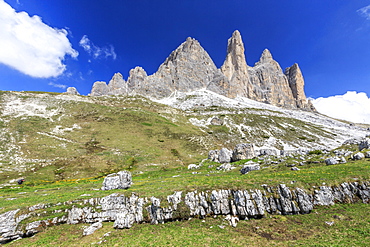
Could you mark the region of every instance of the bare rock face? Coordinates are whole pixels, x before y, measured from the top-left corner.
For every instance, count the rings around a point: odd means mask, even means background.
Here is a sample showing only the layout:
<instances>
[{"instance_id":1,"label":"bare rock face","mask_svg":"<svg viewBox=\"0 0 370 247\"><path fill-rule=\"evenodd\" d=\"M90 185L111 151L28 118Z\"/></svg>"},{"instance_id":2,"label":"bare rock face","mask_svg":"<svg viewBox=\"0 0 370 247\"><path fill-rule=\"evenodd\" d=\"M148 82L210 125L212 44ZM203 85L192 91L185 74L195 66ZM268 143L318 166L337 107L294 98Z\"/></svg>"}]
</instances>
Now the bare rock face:
<instances>
[{"instance_id":1,"label":"bare rock face","mask_svg":"<svg viewBox=\"0 0 370 247\"><path fill-rule=\"evenodd\" d=\"M273 58L269 50L265 49L262 54L260 60L252 67L248 66L246 62L244 45L239 31L235 31L232 36L228 41L226 58L220 69L218 69L207 52L203 49L198 41L190 37L175 50L174 50L159 68L157 72L148 76L143 68L137 67L131 70L126 83L121 74L116 73L107 86L104 82L95 82L90 95L93 96L127 94L138 94L159 99L173 95L176 91L183 92L189 92L201 89L206 89L230 98L243 97L281 107L290 108L298 108L311 111L315 111L313 105L306 98L304 91L304 82L302 74L297 64L287 68L284 74L280 66Z\"/></svg>"},{"instance_id":2,"label":"bare rock face","mask_svg":"<svg viewBox=\"0 0 370 247\"><path fill-rule=\"evenodd\" d=\"M174 92L178 91L185 92L189 92L203 88L206 88L210 81L212 81L215 75L220 73L212 60L206 51L203 49L198 41L190 37L176 49L170 55L160 67L156 73L144 79L142 85L136 90L140 93L144 93L155 98L161 98L169 96ZM130 82L130 88L131 86L131 80Z\"/></svg>"},{"instance_id":3,"label":"bare rock face","mask_svg":"<svg viewBox=\"0 0 370 247\"><path fill-rule=\"evenodd\" d=\"M134 91L146 84L144 83L147 77L147 74L145 70L141 67L138 67L138 66L133 69L131 69L129 73L129 77L127 81L127 83L129 90Z\"/></svg>"},{"instance_id":4,"label":"bare rock face","mask_svg":"<svg viewBox=\"0 0 370 247\"><path fill-rule=\"evenodd\" d=\"M118 95L127 94L128 90L127 85L124 79L123 78L122 74L118 73L115 73L114 75L107 86L108 86L108 94L113 95Z\"/></svg>"},{"instance_id":5,"label":"bare rock face","mask_svg":"<svg viewBox=\"0 0 370 247\"><path fill-rule=\"evenodd\" d=\"M245 51L240 33L237 29L228 41L227 54L224 63L221 68L221 71L226 78L227 78L229 82L226 89L225 96L232 98L234 98L237 96L241 96L248 97L252 92L252 85L250 85L248 70L248 66L246 62L244 51Z\"/></svg>"},{"instance_id":6,"label":"bare rock face","mask_svg":"<svg viewBox=\"0 0 370 247\"><path fill-rule=\"evenodd\" d=\"M94 83L91 91L90 96L99 96L108 95L109 89L106 83L107 82L102 81L98 81Z\"/></svg>"},{"instance_id":7,"label":"bare rock face","mask_svg":"<svg viewBox=\"0 0 370 247\"><path fill-rule=\"evenodd\" d=\"M256 157L253 145L244 143L236 145L232 153L232 161L238 161L244 159L251 159L255 157Z\"/></svg>"},{"instance_id":8,"label":"bare rock face","mask_svg":"<svg viewBox=\"0 0 370 247\"><path fill-rule=\"evenodd\" d=\"M72 95L80 95L76 88L74 87L68 87L66 93Z\"/></svg>"},{"instance_id":9,"label":"bare rock face","mask_svg":"<svg viewBox=\"0 0 370 247\"><path fill-rule=\"evenodd\" d=\"M287 76L289 84L289 85L290 86L294 99L295 97L297 109L298 108L306 110L316 111L314 107L311 102L311 101L307 100L304 90L304 79L301 71L297 63L285 69L285 75Z\"/></svg>"},{"instance_id":10,"label":"bare rock face","mask_svg":"<svg viewBox=\"0 0 370 247\"><path fill-rule=\"evenodd\" d=\"M121 189L127 189L131 186L132 182L132 177L130 172L128 171L121 171L117 173L110 174L104 179L102 188L100 189L104 190Z\"/></svg>"},{"instance_id":11,"label":"bare rock face","mask_svg":"<svg viewBox=\"0 0 370 247\"><path fill-rule=\"evenodd\" d=\"M258 101L270 104L277 106L289 108L295 108L295 100L289 85L287 77L284 75L280 66L273 58L269 50L265 49L262 54L260 60L256 63L254 67L249 70L249 72L251 83L254 87L254 94L250 95L249 94L249 98Z\"/></svg>"}]
</instances>

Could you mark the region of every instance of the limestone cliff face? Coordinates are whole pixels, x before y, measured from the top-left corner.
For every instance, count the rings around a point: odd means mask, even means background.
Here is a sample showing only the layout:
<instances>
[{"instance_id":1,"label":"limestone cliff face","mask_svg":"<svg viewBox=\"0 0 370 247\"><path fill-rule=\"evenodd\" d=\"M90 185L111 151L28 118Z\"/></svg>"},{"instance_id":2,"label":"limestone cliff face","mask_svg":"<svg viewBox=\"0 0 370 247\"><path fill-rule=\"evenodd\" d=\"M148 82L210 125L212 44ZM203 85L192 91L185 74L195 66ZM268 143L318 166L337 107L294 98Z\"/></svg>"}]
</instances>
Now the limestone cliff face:
<instances>
[{"instance_id":1,"label":"limestone cliff face","mask_svg":"<svg viewBox=\"0 0 370 247\"><path fill-rule=\"evenodd\" d=\"M269 50L265 49L262 54L259 61L255 65L253 68L249 69L249 72L251 83L253 86L253 94L249 95L249 98L258 101L282 107L295 108L295 101L289 86L288 80L282 71L280 66L273 58Z\"/></svg>"},{"instance_id":2,"label":"limestone cliff face","mask_svg":"<svg viewBox=\"0 0 370 247\"><path fill-rule=\"evenodd\" d=\"M307 100L304 90L304 81L302 73L297 63L285 69L285 75L286 75L288 79L289 85L292 91L292 93L296 101L296 105L298 109L299 108L307 110L316 111L316 110L312 104L311 101Z\"/></svg>"},{"instance_id":3,"label":"limestone cliff face","mask_svg":"<svg viewBox=\"0 0 370 247\"><path fill-rule=\"evenodd\" d=\"M219 70L210 57L197 40L189 38L176 49L169 56L159 68L157 72L148 76L143 68L137 67L131 70L127 83L120 73L116 73L107 86L105 82L96 82L93 86L90 96L129 94L138 94L159 99L169 96L177 91L184 92L189 92L201 89L206 89L231 98L240 97L244 97L282 107L291 108L298 108L312 111L314 109L311 103L306 99L303 88L304 82L302 74L297 64L294 65L283 72L280 66L273 58L269 50L265 49L262 54L260 60L252 67L248 66L246 62L244 45L239 31L235 31L232 36L228 41L226 59Z\"/></svg>"},{"instance_id":4,"label":"limestone cliff face","mask_svg":"<svg viewBox=\"0 0 370 247\"><path fill-rule=\"evenodd\" d=\"M114 75L107 86L109 91L108 94L113 95L117 95L126 94L128 91L127 85L124 79L123 78L122 74L118 73L115 73Z\"/></svg>"},{"instance_id":5,"label":"limestone cliff face","mask_svg":"<svg viewBox=\"0 0 370 247\"><path fill-rule=\"evenodd\" d=\"M248 69L244 52L244 45L239 31L235 31L232 36L228 41L227 53L226 58L221 68L221 71L228 80L225 90L225 96L232 98L239 96L248 97L250 98L253 93L253 87L250 82L249 78Z\"/></svg>"},{"instance_id":6,"label":"limestone cliff face","mask_svg":"<svg viewBox=\"0 0 370 247\"><path fill-rule=\"evenodd\" d=\"M106 83L107 82L102 81L98 81L94 83L91 91L90 96L99 96L108 95L109 89Z\"/></svg>"}]
</instances>

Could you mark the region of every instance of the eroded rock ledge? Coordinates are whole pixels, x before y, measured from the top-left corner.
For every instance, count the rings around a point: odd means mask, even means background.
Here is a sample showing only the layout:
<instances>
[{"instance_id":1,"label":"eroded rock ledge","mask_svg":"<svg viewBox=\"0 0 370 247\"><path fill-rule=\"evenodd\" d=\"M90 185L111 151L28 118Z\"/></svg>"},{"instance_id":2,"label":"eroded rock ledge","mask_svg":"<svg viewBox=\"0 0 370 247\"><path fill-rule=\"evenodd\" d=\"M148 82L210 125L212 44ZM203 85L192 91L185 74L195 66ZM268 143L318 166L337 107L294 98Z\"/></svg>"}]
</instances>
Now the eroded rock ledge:
<instances>
[{"instance_id":1,"label":"eroded rock ledge","mask_svg":"<svg viewBox=\"0 0 370 247\"><path fill-rule=\"evenodd\" d=\"M129 198L117 192L102 198L97 198L61 203L54 205L40 204L27 208L28 212L20 215L20 209L9 211L0 215L0 243L5 243L17 239L31 236L41 231L46 227L61 224L93 223L107 221L114 222L113 228L129 228L136 223L147 223L156 224L176 220L183 220L192 217L204 218L213 215L228 215L229 219L246 220L250 218L261 218L268 214L281 214L285 215L300 214L309 214L315 206L329 206L335 203L351 203L359 201L369 204L370 196L370 182L354 182L350 183L343 183L338 186L321 186L317 188L312 188L312 192L299 188L290 188L283 184L273 187L262 185L263 189L247 190L222 190L182 192L175 192L162 201L158 198L141 198L133 193ZM64 210L64 216L52 217L46 220L40 220L29 223L22 223L25 219L41 215L45 208L63 205L70 205L69 209ZM61 210L54 210L53 213L61 213Z\"/></svg>"}]
</instances>

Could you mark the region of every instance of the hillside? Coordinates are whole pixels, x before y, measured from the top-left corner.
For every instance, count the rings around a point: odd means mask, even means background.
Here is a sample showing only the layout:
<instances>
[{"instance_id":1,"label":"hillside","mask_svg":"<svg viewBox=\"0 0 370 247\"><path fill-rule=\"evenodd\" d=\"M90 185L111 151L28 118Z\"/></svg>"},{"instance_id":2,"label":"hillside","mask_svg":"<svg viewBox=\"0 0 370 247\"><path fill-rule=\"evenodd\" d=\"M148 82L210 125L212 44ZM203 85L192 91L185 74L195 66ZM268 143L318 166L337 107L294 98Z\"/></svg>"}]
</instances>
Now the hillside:
<instances>
[{"instance_id":1,"label":"hillside","mask_svg":"<svg viewBox=\"0 0 370 247\"><path fill-rule=\"evenodd\" d=\"M345 140L364 138L368 133L367 126L359 126L329 118L314 112L280 108L241 97L231 99L206 90L199 90L187 93L177 92L169 97L158 100L135 96L112 96L91 97L63 94L32 92L1 92L1 125L0 152L1 162L0 171L1 203L0 214L16 212L19 217L28 212L26 219L20 222L19 227L25 231L27 224L70 216L72 207L82 208L87 199L104 197L117 192L142 198L156 197L162 199L162 207L166 206L165 198L177 191L185 193L223 189L237 190L258 189L264 184L274 187L283 184L302 188L309 193L316 191L314 186L338 186L344 182L365 182L370 180L368 159L356 161L351 159L352 152L358 152L357 141L353 140L344 145ZM266 216L262 223L242 221L237 228L226 228L230 235L237 239L236 246L243 246L243 241L236 236L250 228L255 230L251 237L259 244L276 243L280 241L283 246L317 236L324 226L317 226L318 222L299 214L296 218ZM62 240L66 245L85 246L99 242L98 237L112 243L127 243L117 239L123 232L108 233L113 229L108 221L96 236L82 237L82 230L73 225L62 225L49 228L45 226L34 228L36 232L28 231L30 235L42 231L33 238L10 242L10 246L26 245L30 246L53 242L58 245ZM239 143L253 144L257 156L252 160L262 166L261 170L241 175L239 169L249 160L243 160L230 164L237 169L220 169L220 164L207 160L209 150L232 149ZM153 229L141 224L136 229L141 229L134 239L142 239L149 232L160 231L163 236L170 229L175 246L180 242L179 228L185 227L189 233L197 236L202 219L197 219L192 222L169 223L168 228ZM105 191L99 190L106 175L121 170L131 171L133 178L133 187L124 191ZM367 207L355 204L356 210L341 214L351 219L347 224L365 224L369 220L361 214ZM335 231L342 232L349 226L338 220L337 225L329 233L334 235L326 237L331 241L336 241ZM345 158L347 162L328 167L323 160L335 156ZM209 229L225 224L221 217L205 221ZM176 220L187 219L186 206L181 204ZM227 236L218 240L212 240L215 245L229 245L232 241ZM302 227L315 229L306 234L301 227L291 227L294 221L303 222ZM335 214L336 210L342 212L340 204L327 210L327 214ZM171 245L164 237L152 245ZM272 156L260 155L267 150L274 150L278 154ZM196 237L203 240L207 234L216 235L221 234L218 230ZM289 234L282 238L275 234L278 230ZM356 232L354 236L363 237L368 230ZM25 184L17 185L18 178L25 178ZM194 164L198 167L194 170L188 169L188 164ZM58 231L68 232L69 239L66 235L57 235ZM149 222L148 215L144 212L144 221ZM255 227L264 227L264 231L257 231ZM193 240L189 240L188 245L196 245ZM151 204L146 198L145 208ZM292 172L291 167L300 168ZM326 210L318 212L324 216ZM142 245L144 240L136 244Z\"/></svg>"},{"instance_id":2,"label":"hillside","mask_svg":"<svg viewBox=\"0 0 370 247\"><path fill-rule=\"evenodd\" d=\"M139 96L132 97L128 96L89 97L60 94L16 92L1 92L1 99L1 170L1 183L7 183L8 176L15 178L19 176L31 177L42 172L45 180L53 180L94 176L121 169L141 169L151 167L147 164L156 164L156 168L185 166L206 158L209 150L225 147L230 148L242 142L255 144L257 149L296 150L333 149L341 145L347 139L364 137L367 132L364 128L334 120L315 113L284 109L242 98L239 102L204 90L186 94L179 94L174 98L169 98L159 101L168 105L155 102ZM85 169L81 171L75 166L82 162ZM63 172L57 170L63 167Z\"/></svg>"}]
</instances>

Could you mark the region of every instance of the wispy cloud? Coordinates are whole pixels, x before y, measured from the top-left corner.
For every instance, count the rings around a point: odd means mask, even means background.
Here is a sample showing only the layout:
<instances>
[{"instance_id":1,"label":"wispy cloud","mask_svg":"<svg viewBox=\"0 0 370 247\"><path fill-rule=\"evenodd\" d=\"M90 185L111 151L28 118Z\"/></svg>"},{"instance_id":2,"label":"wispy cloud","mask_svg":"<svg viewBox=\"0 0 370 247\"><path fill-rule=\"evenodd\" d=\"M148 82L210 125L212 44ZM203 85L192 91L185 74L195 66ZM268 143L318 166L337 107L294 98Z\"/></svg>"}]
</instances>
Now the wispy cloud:
<instances>
[{"instance_id":1,"label":"wispy cloud","mask_svg":"<svg viewBox=\"0 0 370 247\"><path fill-rule=\"evenodd\" d=\"M107 58L111 57L114 61L115 60L117 56L112 45L101 47L96 46L87 36L88 35L84 35L81 39L79 43L80 46L95 59L103 57L103 58Z\"/></svg>"},{"instance_id":2,"label":"wispy cloud","mask_svg":"<svg viewBox=\"0 0 370 247\"><path fill-rule=\"evenodd\" d=\"M67 85L54 83L55 82L49 82L48 85L58 88L65 89L67 88Z\"/></svg>"},{"instance_id":3,"label":"wispy cloud","mask_svg":"<svg viewBox=\"0 0 370 247\"><path fill-rule=\"evenodd\" d=\"M312 99L312 102L317 110L321 113L331 117L345 120L357 123L366 123L370 124L370 99L367 94L362 92L349 91L343 95L338 95L325 98L321 97L316 99Z\"/></svg>"},{"instance_id":4,"label":"wispy cloud","mask_svg":"<svg viewBox=\"0 0 370 247\"><path fill-rule=\"evenodd\" d=\"M67 37L68 33L65 29L59 29L51 27L42 22L41 17L35 15L31 16L25 12L17 12L8 4L4 0L0 0L0 62L17 70L25 74L33 77L44 78L55 77L60 75L65 71L66 67L63 61L66 55L76 58L79 53L73 49Z\"/></svg>"},{"instance_id":5,"label":"wispy cloud","mask_svg":"<svg viewBox=\"0 0 370 247\"><path fill-rule=\"evenodd\" d=\"M357 10L357 13L361 16L367 19L368 20L370 20L370 5L366 6L362 8Z\"/></svg>"}]
</instances>

